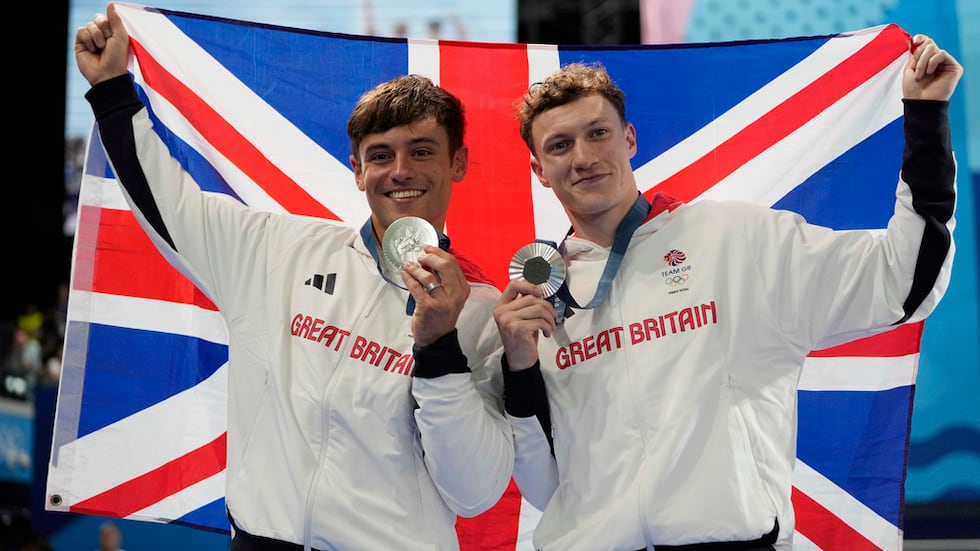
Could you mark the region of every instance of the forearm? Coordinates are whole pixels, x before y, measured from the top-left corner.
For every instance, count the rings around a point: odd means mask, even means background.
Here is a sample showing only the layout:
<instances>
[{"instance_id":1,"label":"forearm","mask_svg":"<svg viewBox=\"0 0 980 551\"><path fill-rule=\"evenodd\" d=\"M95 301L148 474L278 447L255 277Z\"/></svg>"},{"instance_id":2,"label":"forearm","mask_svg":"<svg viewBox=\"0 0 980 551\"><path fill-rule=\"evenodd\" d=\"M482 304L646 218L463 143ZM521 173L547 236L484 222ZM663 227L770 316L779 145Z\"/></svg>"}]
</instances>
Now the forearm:
<instances>
[{"instance_id":1,"label":"forearm","mask_svg":"<svg viewBox=\"0 0 980 551\"><path fill-rule=\"evenodd\" d=\"M905 316L901 321L921 319L930 313L944 292L949 278L954 248L952 233L955 226L954 216L956 197L956 164L952 149L948 113L948 101L906 100L904 123L906 145L904 151L901 175L911 192L912 209L924 220L925 225L923 230L911 288L904 305Z\"/></svg>"},{"instance_id":2,"label":"forearm","mask_svg":"<svg viewBox=\"0 0 980 551\"><path fill-rule=\"evenodd\" d=\"M437 487L449 506L460 516L471 517L486 511L498 501L508 486L513 468L514 450L509 425L500 411L500 396L484 396L479 389L457 340L457 332L453 331L429 346L415 348L416 367L412 390L419 407L415 412L416 422L419 429L427 467Z\"/></svg>"},{"instance_id":3,"label":"forearm","mask_svg":"<svg viewBox=\"0 0 980 551\"><path fill-rule=\"evenodd\" d=\"M536 363L530 368L515 372L510 370L506 358L502 358L502 370L504 381L505 408L514 438L515 456L513 477L524 498L532 505L540 510L544 509L558 485L558 472L553 450L550 409L540 365Z\"/></svg>"}]
</instances>

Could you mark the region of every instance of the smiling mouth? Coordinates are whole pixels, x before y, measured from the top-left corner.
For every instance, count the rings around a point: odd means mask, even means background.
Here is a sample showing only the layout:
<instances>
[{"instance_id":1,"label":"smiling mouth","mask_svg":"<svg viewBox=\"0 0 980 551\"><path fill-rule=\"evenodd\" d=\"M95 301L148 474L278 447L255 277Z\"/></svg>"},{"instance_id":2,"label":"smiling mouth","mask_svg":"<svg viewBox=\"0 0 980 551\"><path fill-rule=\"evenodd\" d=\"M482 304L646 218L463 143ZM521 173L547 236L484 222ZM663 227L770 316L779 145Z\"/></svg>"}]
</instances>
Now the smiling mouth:
<instances>
[{"instance_id":1,"label":"smiling mouth","mask_svg":"<svg viewBox=\"0 0 980 551\"><path fill-rule=\"evenodd\" d=\"M386 194L389 198L396 199L408 199L420 197L426 192L422 190L396 190Z\"/></svg>"},{"instance_id":2,"label":"smiling mouth","mask_svg":"<svg viewBox=\"0 0 980 551\"><path fill-rule=\"evenodd\" d=\"M601 181L605 174L594 174L589 176L584 177L574 182L574 185L595 183L596 182Z\"/></svg>"}]
</instances>

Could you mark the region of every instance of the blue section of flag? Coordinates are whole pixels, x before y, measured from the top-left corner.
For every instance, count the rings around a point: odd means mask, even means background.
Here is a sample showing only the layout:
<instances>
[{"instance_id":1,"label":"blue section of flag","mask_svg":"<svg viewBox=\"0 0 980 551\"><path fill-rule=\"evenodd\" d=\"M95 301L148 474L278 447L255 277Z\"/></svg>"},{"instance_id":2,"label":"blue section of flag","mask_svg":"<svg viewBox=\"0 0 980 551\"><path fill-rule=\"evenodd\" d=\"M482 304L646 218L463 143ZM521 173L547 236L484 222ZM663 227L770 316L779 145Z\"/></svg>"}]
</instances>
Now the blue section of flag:
<instances>
[{"instance_id":1,"label":"blue section of flag","mask_svg":"<svg viewBox=\"0 0 980 551\"><path fill-rule=\"evenodd\" d=\"M184 168L195 180L203 191L221 193L233 197L241 201L241 197L231 188L215 167L164 124L152 109L145 91L137 85L137 91L141 99L147 107L155 132L167 143L172 155L179 161Z\"/></svg>"},{"instance_id":2,"label":"blue section of flag","mask_svg":"<svg viewBox=\"0 0 980 551\"><path fill-rule=\"evenodd\" d=\"M905 470L907 433L911 410L911 386L879 391L799 391L797 457L839 486L881 516L897 526L899 521Z\"/></svg>"},{"instance_id":3,"label":"blue section of flag","mask_svg":"<svg viewBox=\"0 0 980 551\"><path fill-rule=\"evenodd\" d=\"M286 33L282 27L252 23L231 26L224 20L200 16L190 17L176 12L165 11L172 22L272 107L335 157L345 163L351 153L346 131L346 123L351 108L362 93L377 84L408 72L407 40L394 38L365 38L348 35L291 29ZM319 82L323 87L322 95L310 93L309 82L301 79L291 79L287 76L308 74L311 66L321 71Z\"/></svg>"},{"instance_id":4,"label":"blue section of flag","mask_svg":"<svg viewBox=\"0 0 980 551\"><path fill-rule=\"evenodd\" d=\"M84 170L86 174L101 178L114 178L113 174L105 153L96 127L93 128L89 136L89 145L86 158L84 165Z\"/></svg>"},{"instance_id":5,"label":"blue section of flag","mask_svg":"<svg viewBox=\"0 0 980 551\"><path fill-rule=\"evenodd\" d=\"M205 380L227 361L227 346L181 335L92 323L89 327L89 347L87 353L87 363L95 368L86 370L78 431L79 438L156 404Z\"/></svg>"},{"instance_id":6,"label":"blue section of flag","mask_svg":"<svg viewBox=\"0 0 980 551\"><path fill-rule=\"evenodd\" d=\"M192 527L209 527L209 529L220 532L230 532L231 527L228 518L225 506L225 500L221 498L195 510L191 511L177 519L174 520L175 523L185 525Z\"/></svg>"},{"instance_id":7,"label":"blue section of flag","mask_svg":"<svg viewBox=\"0 0 980 551\"><path fill-rule=\"evenodd\" d=\"M902 126L904 121L900 118L880 130L827 165L773 205L777 208L789 210L802 214L809 222L840 230L861 229L884 229L892 215L904 141Z\"/></svg>"},{"instance_id":8,"label":"blue section of flag","mask_svg":"<svg viewBox=\"0 0 980 551\"><path fill-rule=\"evenodd\" d=\"M577 61L599 61L607 68L612 78L623 89L627 99L627 119L637 127L638 151L632 162L636 169L694 133L790 68L825 43L827 38L703 45L645 46L616 49L582 49L563 47L559 50L562 64ZM766 59L766 63L759 63L758 59Z\"/></svg>"}]
</instances>

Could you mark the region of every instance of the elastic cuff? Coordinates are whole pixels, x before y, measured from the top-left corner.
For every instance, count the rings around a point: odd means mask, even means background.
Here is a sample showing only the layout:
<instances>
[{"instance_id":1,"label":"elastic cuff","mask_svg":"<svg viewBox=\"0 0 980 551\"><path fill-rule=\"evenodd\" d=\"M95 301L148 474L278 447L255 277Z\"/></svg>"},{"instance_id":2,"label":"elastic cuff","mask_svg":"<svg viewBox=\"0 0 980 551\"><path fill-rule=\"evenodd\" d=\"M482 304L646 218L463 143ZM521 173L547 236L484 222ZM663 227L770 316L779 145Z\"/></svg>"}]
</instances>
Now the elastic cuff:
<instances>
[{"instance_id":1,"label":"elastic cuff","mask_svg":"<svg viewBox=\"0 0 980 551\"><path fill-rule=\"evenodd\" d=\"M118 113L128 116L142 108L143 104L136 92L132 77L129 72L95 84L86 92L85 97L92 107L93 112L97 120L101 120Z\"/></svg>"},{"instance_id":2,"label":"elastic cuff","mask_svg":"<svg viewBox=\"0 0 980 551\"><path fill-rule=\"evenodd\" d=\"M505 411L510 415L524 418L534 416L537 410L536 404L542 403L547 404L547 398L539 361L529 368L519 371L510 371L506 356L502 356L501 365L503 374Z\"/></svg>"},{"instance_id":3,"label":"elastic cuff","mask_svg":"<svg viewBox=\"0 0 980 551\"><path fill-rule=\"evenodd\" d=\"M903 153L901 176L913 191L914 198L917 203L916 211L922 213L920 209L940 205L942 213L936 217L944 222L951 217L955 200L955 162L952 150L951 134L948 111L949 105L948 101L904 99L904 129L905 145Z\"/></svg>"},{"instance_id":4,"label":"elastic cuff","mask_svg":"<svg viewBox=\"0 0 980 551\"><path fill-rule=\"evenodd\" d=\"M413 353L415 360L414 376L421 378L433 378L452 373L470 373L466 357L459 346L457 329L453 329L452 331L444 335L428 346L413 346Z\"/></svg>"}]
</instances>

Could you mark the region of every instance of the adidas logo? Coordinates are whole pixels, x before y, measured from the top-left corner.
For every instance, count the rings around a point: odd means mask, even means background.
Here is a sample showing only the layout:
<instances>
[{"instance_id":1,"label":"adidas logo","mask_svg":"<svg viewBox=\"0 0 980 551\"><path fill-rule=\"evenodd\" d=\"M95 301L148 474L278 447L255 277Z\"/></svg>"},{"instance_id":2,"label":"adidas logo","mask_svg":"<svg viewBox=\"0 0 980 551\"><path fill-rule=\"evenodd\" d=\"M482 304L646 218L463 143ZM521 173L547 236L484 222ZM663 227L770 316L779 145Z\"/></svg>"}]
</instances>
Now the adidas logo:
<instances>
[{"instance_id":1,"label":"adidas logo","mask_svg":"<svg viewBox=\"0 0 980 551\"><path fill-rule=\"evenodd\" d=\"M330 273L328 274L315 274L304 282L304 286L312 286L328 294L333 294L336 280L336 273Z\"/></svg>"}]
</instances>

